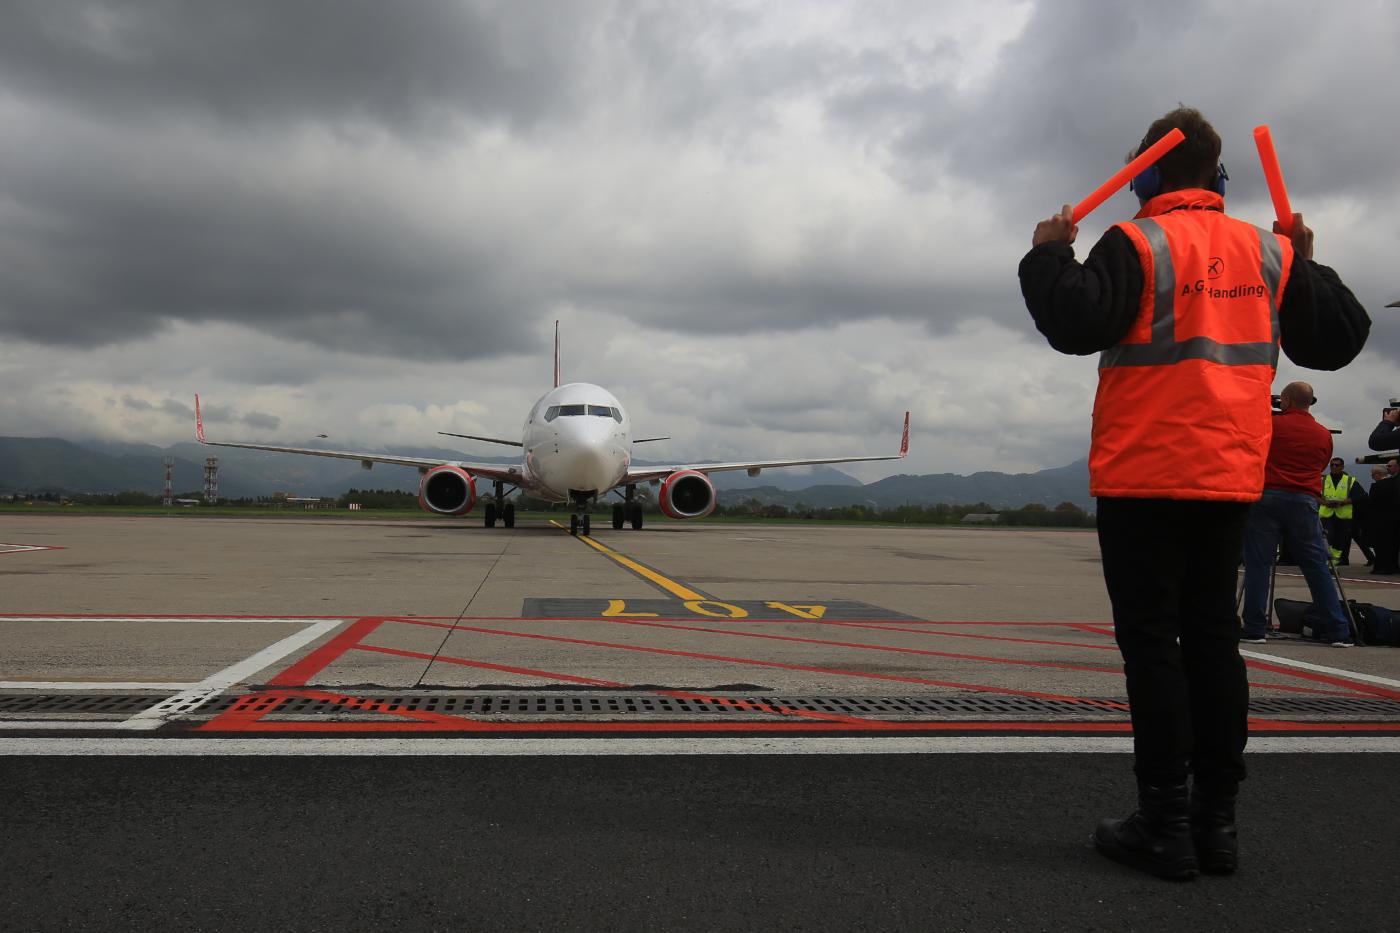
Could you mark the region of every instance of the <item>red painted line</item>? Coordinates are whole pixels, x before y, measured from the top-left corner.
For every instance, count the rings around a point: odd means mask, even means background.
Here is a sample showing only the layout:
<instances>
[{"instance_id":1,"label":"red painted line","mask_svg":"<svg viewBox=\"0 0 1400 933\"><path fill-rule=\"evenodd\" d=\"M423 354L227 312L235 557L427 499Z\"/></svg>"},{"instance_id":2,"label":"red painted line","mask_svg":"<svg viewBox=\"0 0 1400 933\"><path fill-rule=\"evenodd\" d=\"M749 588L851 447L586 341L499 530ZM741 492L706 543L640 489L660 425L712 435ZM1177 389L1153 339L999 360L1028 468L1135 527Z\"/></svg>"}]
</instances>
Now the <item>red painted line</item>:
<instances>
[{"instance_id":1,"label":"red painted line","mask_svg":"<svg viewBox=\"0 0 1400 933\"><path fill-rule=\"evenodd\" d=\"M30 545L10 543L0 543L0 556L44 551L61 550L66 548L62 546L52 546Z\"/></svg>"},{"instance_id":2,"label":"red painted line","mask_svg":"<svg viewBox=\"0 0 1400 933\"><path fill-rule=\"evenodd\" d=\"M561 680L583 684L627 689L631 686L624 683L537 669L517 667L467 659L361 644L352 646L353 650L361 650L417 659L442 661L449 664L503 672L554 680Z\"/></svg>"},{"instance_id":3,"label":"red painted line","mask_svg":"<svg viewBox=\"0 0 1400 933\"><path fill-rule=\"evenodd\" d=\"M1246 666L1250 668L1288 675L1311 681L1342 687L1355 692L1363 693L1393 700L1400 700L1400 693L1381 686L1359 681L1354 681L1323 674L1245 658Z\"/></svg>"},{"instance_id":4,"label":"red painted line","mask_svg":"<svg viewBox=\"0 0 1400 933\"><path fill-rule=\"evenodd\" d=\"M886 652L901 653L998 664L1049 668L1115 674L1121 674L1121 668L1070 664L1058 662L1038 661L974 655L904 647L842 642L838 641L709 628L700 626L663 623L630 619L612 618L609 623L737 637L752 638Z\"/></svg>"},{"instance_id":5,"label":"red painted line","mask_svg":"<svg viewBox=\"0 0 1400 933\"><path fill-rule=\"evenodd\" d=\"M791 664L765 660L596 641L532 633L517 632L456 624L449 624L420 619L398 618L394 620L410 624L445 628L511 638L521 638L592 647L712 661L749 666L754 666L865 679L946 687L1007 695L1023 696L1117 710L1128 708L1125 704L1086 698L952 681L944 681L895 675Z\"/></svg>"},{"instance_id":6,"label":"red painted line","mask_svg":"<svg viewBox=\"0 0 1400 933\"><path fill-rule=\"evenodd\" d=\"M1115 633L1112 627L1107 627L1092 623L1073 623L1069 627L1094 634L1109 637L1115 637Z\"/></svg>"},{"instance_id":7,"label":"red painted line","mask_svg":"<svg viewBox=\"0 0 1400 933\"><path fill-rule=\"evenodd\" d=\"M1384 697L1390 699L1400 699L1400 694L1381 687L1368 685L1363 682L1353 681L1305 671L1300 669L1244 658L1245 666L1250 669L1256 669L1340 687L1351 692L1347 694L1335 694L1325 691L1314 691L1328 695L1353 695L1360 693ZM1314 692L1307 689L1276 684L1258 684L1250 681L1250 686L1265 689L1292 690L1296 692ZM1087 631L1095 631L1099 634L1112 637L1112 631L1100 631L1089 625L1075 625Z\"/></svg>"},{"instance_id":8,"label":"red painted line","mask_svg":"<svg viewBox=\"0 0 1400 933\"><path fill-rule=\"evenodd\" d=\"M290 726L339 727L350 726L361 727L354 731L409 731L459 729L465 723L480 722L464 717L455 717L433 712L408 710L393 705L358 697L312 690L268 691L242 697L228 710L191 731L287 731L283 727ZM266 722L263 717L276 711L282 703L295 698L317 699L358 708L364 711L405 717L416 721L410 723L350 723Z\"/></svg>"},{"instance_id":9,"label":"red painted line","mask_svg":"<svg viewBox=\"0 0 1400 933\"><path fill-rule=\"evenodd\" d=\"M319 673L386 621L386 617L363 617L338 633L328 641L267 682L269 686L302 687L312 677Z\"/></svg>"},{"instance_id":10,"label":"red painted line","mask_svg":"<svg viewBox=\"0 0 1400 933\"><path fill-rule=\"evenodd\" d=\"M356 649L414 658L440 661L450 664L507 672L553 680L561 680L598 686L613 687L623 689L635 689L634 685L537 669L514 667L454 657L361 645L356 645ZM778 715L786 715L849 723L862 724L872 720L855 717L847 717L750 702L733 698L713 697L702 694L671 690L646 690L647 694L692 700L704 700L739 709L756 709Z\"/></svg>"},{"instance_id":11,"label":"red painted line","mask_svg":"<svg viewBox=\"0 0 1400 933\"><path fill-rule=\"evenodd\" d=\"M507 733L667 733L890 732L1002 732L1035 734L1076 733L1102 733L1129 734L1132 724L1125 722L971 721L868 721L859 725L818 722L563 722L559 721L498 723L461 719L461 726L430 723L366 723L264 722L257 724L258 731L281 732L395 732L438 731ZM1319 735L1371 733L1382 734L1400 733L1400 724L1388 722L1328 723L1296 723L1280 722L1250 729L1252 734L1305 732ZM239 728L212 730L205 726L200 731L253 731Z\"/></svg>"},{"instance_id":12,"label":"red painted line","mask_svg":"<svg viewBox=\"0 0 1400 933\"><path fill-rule=\"evenodd\" d=\"M811 624L820 624L874 630L900 632L946 638L956 638L999 641L1015 643L1065 647L1115 652L1119 649L1115 645L1107 645L1085 642L1075 642L1035 639L956 632L931 631L906 627L902 624L881 624L852 622L841 620L811 620Z\"/></svg>"}]
</instances>

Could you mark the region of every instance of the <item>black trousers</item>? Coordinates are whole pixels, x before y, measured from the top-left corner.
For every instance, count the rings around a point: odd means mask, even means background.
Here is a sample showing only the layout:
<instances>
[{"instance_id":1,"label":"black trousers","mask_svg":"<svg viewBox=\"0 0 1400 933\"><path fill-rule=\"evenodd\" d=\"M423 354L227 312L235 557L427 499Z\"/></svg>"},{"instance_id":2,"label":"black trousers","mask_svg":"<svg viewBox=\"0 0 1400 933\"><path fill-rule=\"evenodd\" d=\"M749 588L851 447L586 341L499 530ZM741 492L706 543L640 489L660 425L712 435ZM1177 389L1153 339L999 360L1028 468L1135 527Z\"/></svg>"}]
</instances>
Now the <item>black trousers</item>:
<instances>
[{"instance_id":1,"label":"black trousers","mask_svg":"<svg viewBox=\"0 0 1400 933\"><path fill-rule=\"evenodd\" d=\"M1349 552L1352 540L1352 519L1344 519L1334 516L1322 519L1329 547L1340 551L1340 562L1349 564Z\"/></svg>"},{"instance_id":2,"label":"black trousers","mask_svg":"<svg viewBox=\"0 0 1400 933\"><path fill-rule=\"evenodd\" d=\"M1116 638L1123 659L1134 735L1135 773L1141 783L1161 786L1183 783L1193 771L1198 785L1233 785L1245 777L1243 752L1247 739L1248 689L1245 666L1237 648L1240 628L1235 609L1237 571L1250 504L1178 500L1099 498L1097 522L1105 580L1112 605Z\"/></svg>"}]
</instances>

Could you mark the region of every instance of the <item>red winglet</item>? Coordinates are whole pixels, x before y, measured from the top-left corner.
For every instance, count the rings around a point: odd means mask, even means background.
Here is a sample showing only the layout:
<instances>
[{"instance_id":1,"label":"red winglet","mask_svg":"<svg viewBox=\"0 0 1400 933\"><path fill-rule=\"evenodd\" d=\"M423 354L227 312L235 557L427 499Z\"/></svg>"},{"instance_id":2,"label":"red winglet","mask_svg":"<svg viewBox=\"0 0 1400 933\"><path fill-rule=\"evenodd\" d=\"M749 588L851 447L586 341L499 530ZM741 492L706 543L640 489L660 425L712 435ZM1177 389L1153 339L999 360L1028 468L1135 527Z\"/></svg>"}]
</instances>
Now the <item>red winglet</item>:
<instances>
[{"instance_id":1,"label":"red winglet","mask_svg":"<svg viewBox=\"0 0 1400 933\"><path fill-rule=\"evenodd\" d=\"M910 416L910 412L906 411L905 416L900 453L900 457L907 456L909 444Z\"/></svg>"},{"instance_id":2,"label":"red winglet","mask_svg":"<svg viewBox=\"0 0 1400 933\"><path fill-rule=\"evenodd\" d=\"M195 398L196 432L197 439L201 444L206 443L202 421L199 396L196 393Z\"/></svg>"}]
</instances>

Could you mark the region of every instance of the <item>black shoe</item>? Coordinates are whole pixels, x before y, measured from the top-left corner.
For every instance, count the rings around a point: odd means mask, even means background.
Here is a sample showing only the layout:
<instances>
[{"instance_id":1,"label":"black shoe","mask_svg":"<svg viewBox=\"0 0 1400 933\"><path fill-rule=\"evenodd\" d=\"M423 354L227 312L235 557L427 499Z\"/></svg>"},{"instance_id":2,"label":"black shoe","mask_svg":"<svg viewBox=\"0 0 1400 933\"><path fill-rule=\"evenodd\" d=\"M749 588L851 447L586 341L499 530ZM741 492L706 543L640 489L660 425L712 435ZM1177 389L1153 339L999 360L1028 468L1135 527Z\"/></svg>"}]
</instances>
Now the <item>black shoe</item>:
<instances>
[{"instance_id":1,"label":"black shoe","mask_svg":"<svg viewBox=\"0 0 1400 933\"><path fill-rule=\"evenodd\" d=\"M1170 880L1190 880L1198 874L1199 864L1192 839L1187 785L1181 784L1165 787L1139 785L1139 808L1125 820L1101 820L1093 835L1093 841L1099 853L1124 865Z\"/></svg>"},{"instance_id":2,"label":"black shoe","mask_svg":"<svg viewBox=\"0 0 1400 933\"><path fill-rule=\"evenodd\" d=\"M1235 823L1236 793L1219 791L1203 788L1198 780L1196 790L1191 794L1190 809L1191 832L1201 871L1214 875L1229 875L1237 871L1238 861L1237 829Z\"/></svg>"}]
</instances>

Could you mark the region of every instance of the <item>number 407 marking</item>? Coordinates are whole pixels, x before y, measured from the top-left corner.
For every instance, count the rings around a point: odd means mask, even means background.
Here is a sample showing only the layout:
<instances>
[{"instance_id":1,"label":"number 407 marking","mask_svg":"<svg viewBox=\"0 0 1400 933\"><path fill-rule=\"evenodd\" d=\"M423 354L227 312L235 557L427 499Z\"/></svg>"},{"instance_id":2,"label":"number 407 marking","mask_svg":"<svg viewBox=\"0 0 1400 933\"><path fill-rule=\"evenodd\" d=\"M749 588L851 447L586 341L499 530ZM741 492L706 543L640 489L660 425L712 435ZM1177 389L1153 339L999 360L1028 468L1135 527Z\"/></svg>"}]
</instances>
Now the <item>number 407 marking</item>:
<instances>
[{"instance_id":1,"label":"number 407 marking","mask_svg":"<svg viewBox=\"0 0 1400 933\"><path fill-rule=\"evenodd\" d=\"M749 612L740 606L716 600L687 600L681 604L693 614L714 618L742 619L749 617ZM764 606L779 610L797 618L813 620L822 618L826 610L825 605L807 604L798 605L775 601L765 601ZM653 612L628 612L625 600L611 599L601 615L607 618L656 618L660 614Z\"/></svg>"}]
</instances>

